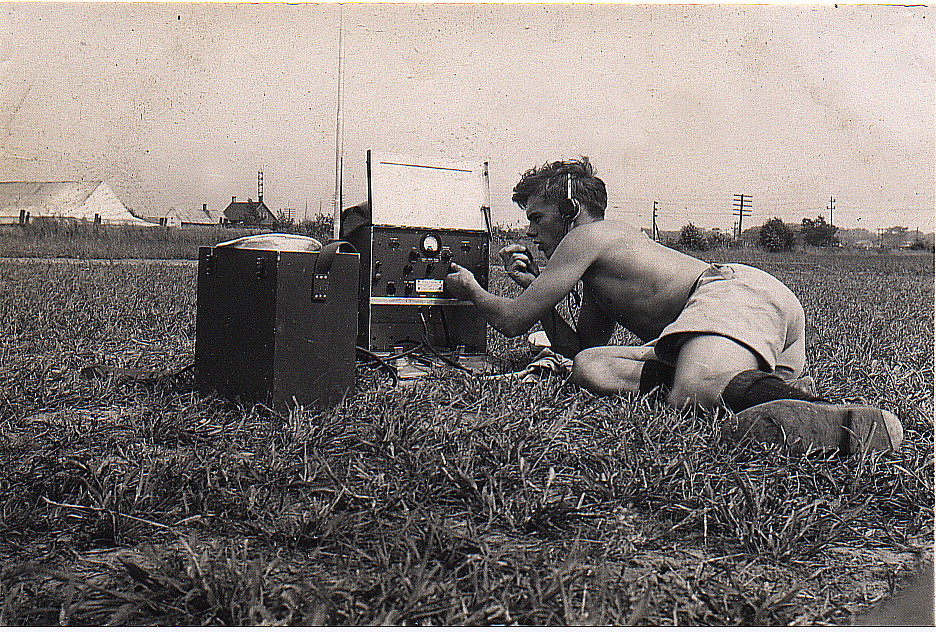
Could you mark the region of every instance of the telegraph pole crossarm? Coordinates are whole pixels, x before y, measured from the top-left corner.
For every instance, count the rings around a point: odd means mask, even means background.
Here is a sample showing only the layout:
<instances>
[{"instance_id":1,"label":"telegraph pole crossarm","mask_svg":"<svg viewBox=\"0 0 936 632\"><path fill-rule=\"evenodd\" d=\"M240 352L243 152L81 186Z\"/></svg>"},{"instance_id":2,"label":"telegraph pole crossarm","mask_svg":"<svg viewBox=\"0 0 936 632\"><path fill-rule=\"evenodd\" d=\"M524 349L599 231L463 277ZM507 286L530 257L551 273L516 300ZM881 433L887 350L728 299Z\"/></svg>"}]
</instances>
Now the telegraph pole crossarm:
<instances>
[{"instance_id":1,"label":"telegraph pole crossarm","mask_svg":"<svg viewBox=\"0 0 936 632\"><path fill-rule=\"evenodd\" d=\"M742 194L735 194L733 197L733 214L736 214L738 218L737 223L737 231L736 238L740 238L743 229L742 224L743 217L751 217L752 202L752 198L750 195Z\"/></svg>"}]
</instances>

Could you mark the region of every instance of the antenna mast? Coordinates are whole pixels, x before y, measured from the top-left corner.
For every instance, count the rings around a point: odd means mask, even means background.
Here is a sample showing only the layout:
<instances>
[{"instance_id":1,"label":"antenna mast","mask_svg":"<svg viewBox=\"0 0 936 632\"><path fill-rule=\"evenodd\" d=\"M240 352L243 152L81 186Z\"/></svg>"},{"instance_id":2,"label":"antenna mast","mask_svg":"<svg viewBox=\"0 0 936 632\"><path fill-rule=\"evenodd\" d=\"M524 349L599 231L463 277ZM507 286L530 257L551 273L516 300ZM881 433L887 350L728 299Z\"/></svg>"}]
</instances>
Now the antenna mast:
<instances>
[{"instance_id":1,"label":"antenna mast","mask_svg":"<svg viewBox=\"0 0 936 632\"><path fill-rule=\"evenodd\" d=\"M337 240L340 234L340 219L343 203L343 117L342 104L343 100L344 60L343 13L344 4L340 3L339 8L339 26L338 49L336 126L336 156L333 231L333 237Z\"/></svg>"}]
</instances>

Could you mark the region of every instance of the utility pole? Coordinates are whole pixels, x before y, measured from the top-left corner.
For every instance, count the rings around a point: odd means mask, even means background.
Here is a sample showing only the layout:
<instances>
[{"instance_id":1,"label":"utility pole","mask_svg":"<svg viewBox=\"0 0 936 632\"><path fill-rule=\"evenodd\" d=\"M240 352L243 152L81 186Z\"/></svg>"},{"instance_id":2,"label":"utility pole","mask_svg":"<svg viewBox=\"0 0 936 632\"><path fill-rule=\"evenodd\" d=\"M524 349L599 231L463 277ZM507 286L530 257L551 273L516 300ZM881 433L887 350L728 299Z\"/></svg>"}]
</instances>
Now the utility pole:
<instances>
[{"instance_id":1,"label":"utility pole","mask_svg":"<svg viewBox=\"0 0 936 632\"><path fill-rule=\"evenodd\" d=\"M740 239L742 231L742 221L744 217L750 217L752 206L752 197L744 194L735 194L733 200L733 213L737 214L737 232L735 236L736 239Z\"/></svg>"},{"instance_id":2,"label":"utility pole","mask_svg":"<svg viewBox=\"0 0 936 632\"><path fill-rule=\"evenodd\" d=\"M829 212L829 225L832 226L833 224L833 212L835 208L835 201L834 197L830 196L830 200L829 205L827 209Z\"/></svg>"},{"instance_id":3,"label":"utility pole","mask_svg":"<svg viewBox=\"0 0 936 632\"><path fill-rule=\"evenodd\" d=\"M652 223L652 239L655 241L659 241L659 232L657 224L657 210L658 202L654 200L653 204Z\"/></svg>"}]
</instances>

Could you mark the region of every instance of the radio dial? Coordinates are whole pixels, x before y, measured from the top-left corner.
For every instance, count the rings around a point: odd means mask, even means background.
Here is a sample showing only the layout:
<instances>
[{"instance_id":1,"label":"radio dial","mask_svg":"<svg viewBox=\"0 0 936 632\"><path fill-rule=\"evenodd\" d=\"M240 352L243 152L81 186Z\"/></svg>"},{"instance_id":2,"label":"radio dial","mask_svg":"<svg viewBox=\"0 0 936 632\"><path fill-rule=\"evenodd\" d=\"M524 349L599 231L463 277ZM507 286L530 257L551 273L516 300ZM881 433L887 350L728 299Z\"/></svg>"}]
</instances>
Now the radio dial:
<instances>
[{"instance_id":1,"label":"radio dial","mask_svg":"<svg viewBox=\"0 0 936 632\"><path fill-rule=\"evenodd\" d=\"M421 251L428 257L434 257L438 255L441 247L441 241L438 236L431 234L427 234L423 236L420 246Z\"/></svg>"}]
</instances>

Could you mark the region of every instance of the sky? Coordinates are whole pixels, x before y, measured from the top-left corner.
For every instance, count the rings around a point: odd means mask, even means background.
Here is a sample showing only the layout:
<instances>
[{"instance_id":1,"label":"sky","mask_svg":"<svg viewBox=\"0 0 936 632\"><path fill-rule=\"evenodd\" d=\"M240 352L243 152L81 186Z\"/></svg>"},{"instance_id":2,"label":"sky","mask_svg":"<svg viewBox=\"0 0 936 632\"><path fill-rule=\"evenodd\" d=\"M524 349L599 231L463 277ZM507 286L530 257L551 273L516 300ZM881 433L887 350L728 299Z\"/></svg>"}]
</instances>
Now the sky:
<instances>
[{"instance_id":1,"label":"sky","mask_svg":"<svg viewBox=\"0 0 936 632\"><path fill-rule=\"evenodd\" d=\"M273 211L290 208L299 216L333 212L337 147L343 148L345 206L366 200L365 154L371 149L447 160L489 161L494 222L517 226L524 218L509 196L521 172L546 161L588 155L609 190L609 215L648 228L655 201L661 230L677 230L687 223L731 231L734 195L751 196L752 215L743 219L745 229L777 216L790 223L821 216L844 228L904 227L933 231L936 172L934 18L931 8L879 5L395 4L0 3L0 181L104 180L139 215L163 215L170 207L223 209L232 198L257 198L257 170L264 172L264 200ZM342 135L337 134L339 57L343 58Z\"/></svg>"}]
</instances>

